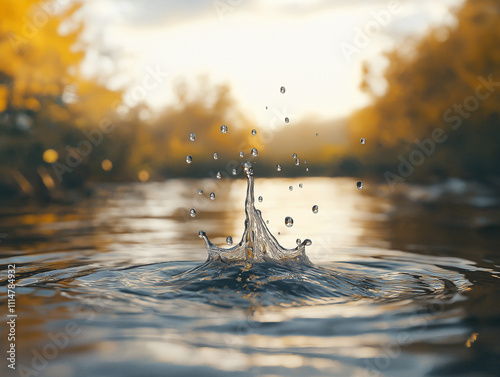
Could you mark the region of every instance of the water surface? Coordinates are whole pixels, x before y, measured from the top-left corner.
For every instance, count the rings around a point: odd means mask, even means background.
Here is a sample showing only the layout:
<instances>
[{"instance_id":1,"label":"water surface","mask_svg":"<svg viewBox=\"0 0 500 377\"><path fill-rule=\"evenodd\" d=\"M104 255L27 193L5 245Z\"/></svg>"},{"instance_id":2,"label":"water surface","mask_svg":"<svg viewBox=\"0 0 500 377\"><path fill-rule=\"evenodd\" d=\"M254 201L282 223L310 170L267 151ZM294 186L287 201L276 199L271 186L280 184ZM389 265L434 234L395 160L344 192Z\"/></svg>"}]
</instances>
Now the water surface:
<instances>
[{"instance_id":1,"label":"water surface","mask_svg":"<svg viewBox=\"0 0 500 377\"><path fill-rule=\"evenodd\" d=\"M42 376L274 376L498 376L500 309L498 305L499 292L500 198L491 188L456 180L430 186L400 186L397 193L367 182L363 190L356 189L356 180L344 178L256 179L255 195L264 199L256 204L271 232L285 248L296 248L296 238L313 240L313 244L305 249L311 264L274 261L258 263L208 261L205 246L197 235L202 228L216 245L224 247L227 235L238 241L244 230L245 181L241 178L234 180L175 180L159 183L96 186L93 197L74 206L2 207L0 218L2 273L0 279L5 287L6 265L17 264L17 371L11 375L21 375L19 367L28 368ZM284 218L292 216L295 225L287 228ZM6 312L5 290L2 290L2 312ZM188 211L196 207L197 215L193 219ZM210 200L209 192L216 192L216 200ZM312 211L313 204L320 208L316 214Z\"/></svg>"}]
</instances>

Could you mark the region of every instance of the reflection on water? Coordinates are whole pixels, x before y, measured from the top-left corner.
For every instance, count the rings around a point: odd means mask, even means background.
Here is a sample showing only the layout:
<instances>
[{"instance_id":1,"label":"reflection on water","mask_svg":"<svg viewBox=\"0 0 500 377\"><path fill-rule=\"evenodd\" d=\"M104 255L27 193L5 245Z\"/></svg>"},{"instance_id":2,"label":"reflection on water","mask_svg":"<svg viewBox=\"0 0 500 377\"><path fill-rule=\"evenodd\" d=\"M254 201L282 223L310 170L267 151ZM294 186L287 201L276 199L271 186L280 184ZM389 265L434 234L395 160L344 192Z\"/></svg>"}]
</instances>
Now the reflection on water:
<instances>
[{"instance_id":1,"label":"reflection on water","mask_svg":"<svg viewBox=\"0 0 500 377\"><path fill-rule=\"evenodd\" d=\"M351 179L306 178L302 179L256 179L255 195L264 199L256 203L273 234L284 247L295 248L297 238L314 241L306 251L314 266L285 263L261 263L248 270L245 265L209 261L202 241L196 236L202 228L218 246L225 246L227 236L239 238L244 229L245 180L182 180L136 185L105 185L96 187L94 197L74 207L2 208L0 219L2 274L0 280L4 286L6 264L17 263L18 368L42 376L341 376L388 376L461 375L496 376L500 330L499 286L500 196L479 185L455 180L432 186L418 187L401 186L394 195L386 187L367 182L361 191ZM290 229L283 220L290 215L295 221ZM2 291L2 312L6 310L5 291ZM188 210L195 207L198 215L192 219ZM320 208L317 214L312 211L314 204ZM210 200L210 192L215 192L216 200Z\"/></svg>"}]
</instances>

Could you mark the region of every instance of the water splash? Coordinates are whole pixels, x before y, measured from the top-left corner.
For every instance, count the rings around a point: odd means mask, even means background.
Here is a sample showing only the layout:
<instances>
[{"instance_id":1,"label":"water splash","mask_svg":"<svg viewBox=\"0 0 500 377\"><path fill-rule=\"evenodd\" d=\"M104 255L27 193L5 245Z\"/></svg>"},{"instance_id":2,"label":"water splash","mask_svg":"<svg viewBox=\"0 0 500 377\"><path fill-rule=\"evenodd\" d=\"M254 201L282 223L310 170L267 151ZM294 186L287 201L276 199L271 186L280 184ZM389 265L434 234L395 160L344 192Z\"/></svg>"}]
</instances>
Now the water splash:
<instances>
[{"instance_id":1,"label":"water splash","mask_svg":"<svg viewBox=\"0 0 500 377\"><path fill-rule=\"evenodd\" d=\"M241 165L247 179L247 190L245 204L245 212L246 216L244 232L240 242L234 247L227 249L219 248L211 242L204 231L200 231L199 236L204 239L208 254L208 260L220 260L224 262L229 262L246 261L248 267L255 262L259 262L283 260L292 260L310 265L312 265L305 253L305 247L311 244L311 240L305 240L299 245L292 249L287 249L281 246L269 230L266 225L262 217L261 211L255 208L253 166L248 162L243 162Z\"/></svg>"}]
</instances>

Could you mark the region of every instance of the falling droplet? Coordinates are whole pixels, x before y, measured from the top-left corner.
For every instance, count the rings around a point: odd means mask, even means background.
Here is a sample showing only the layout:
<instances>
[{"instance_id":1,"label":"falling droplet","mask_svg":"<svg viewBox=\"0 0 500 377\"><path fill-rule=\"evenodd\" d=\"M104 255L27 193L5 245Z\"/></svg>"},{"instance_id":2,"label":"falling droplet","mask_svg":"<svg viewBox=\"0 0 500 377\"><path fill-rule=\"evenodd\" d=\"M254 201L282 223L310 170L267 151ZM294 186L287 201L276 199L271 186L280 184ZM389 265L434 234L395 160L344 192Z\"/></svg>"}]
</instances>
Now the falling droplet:
<instances>
[{"instance_id":1,"label":"falling droplet","mask_svg":"<svg viewBox=\"0 0 500 377\"><path fill-rule=\"evenodd\" d=\"M280 171L281 173L282 169L281 165L277 164L279 165L276 165L276 168L279 173Z\"/></svg>"},{"instance_id":2,"label":"falling droplet","mask_svg":"<svg viewBox=\"0 0 500 377\"><path fill-rule=\"evenodd\" d=\"M203 190L201 189L199 189L198 192L199 195L202 195L203 194Z\"/></svg>"},{"instance_id":3,"label":"falling droplet","mask_svg":"<svg viewBox=\"0 0 500 377\"><path fill-rule=\"evenodd\" d=\"M309 172L309 168L306 168L305 171L308 172Z\"/></svg>"},{"instance_id":4,"label":"falling droplet","mask_svg":"<svg viewBox=\"0 0 500 377\"><path fill-rule=\"evenodd\" d=\"M259 196L258 199L259 202L262 202L263 201L263 197L261 196Z\"/></svg>"},{"instance_id":5,"label":"falling droplet","mask_svg":"<svg viewBox=\"0 0 500 377\"><path fill-rule=\"evenodd\" d=\"M233 240L231 236L228 236L226 239L226 241L227 245L231 245L233 244Z\"/></svg>"},{"instance_id":6,"label":"falling droplet","mask_svg":"<svg viewBox=\"0 0 500 377\"><path fill-rule=\"evenodd\" d=\"M232 169L232 174L235 175L237 175L237 169L235 168Z\"/></svg>"},{"instance_id":7,"label":"falling droplet","mask_svg":"<svg viewBox=\"0 0 500 377\"><path fill-rule=\"evenodd\" d=\"M316 133L316 137L320 136L319 135L319 133Z\"/></svg>"},{"instance_id":8,"label":"falling droplet","mask_svg":"<svg viewBox=\"0 0 500 377\"><path fill-rule=\"evenodd\" d=\"M366 139L365 138L361 138L360 141L362 145L366 144Z\"/></svg>"},{"instance_id":9,"label":"falling droplet","mask_svg":"<svg viewBox=\"0 0 500 377\"><path fill-rule=\"evenodd\" d=\"M242 158L244 157L244 152L240 151L239 153L239 157Z\"/></svg>"},{"instance_id":10,"label":"falling droplet","mask_svg":"<svg viewBox=\"0 0 500 377\"><path fill-rule=\"evenodd\" d=\"M303 188L303 184L301 183L299 183L299 188Z\"/></svg>"},{"instance_id":11,"label":"falling droplet","mask_svg":"<svg viewBox=\"0 0 500 377\"><path fill-rule=\"evenodd\" d=\"M320 208L316 205L315 204L312 208L313 213L316 214L318 213L319 209Z\"/></svg>"},{"instance_id":12,"label":"falling droplet","mask_svg":"<svg viewBox=\"0 0 500 377\"><path fill-rule=\"evenodd\" d=\"M285 117L285 123L289 123L289 118L287 117Z\"/></svg>"},{"instance_id":13,"label":"falling droplet","mask_svg":"<svg viewBox=\"0 0 500 377\"><path fill-rule=\"evenodd\" d=\"M289 186L289 191L293 191L293 186Z\"/></svg>"},{"instance_id":14,"label":"falling droplet","mask_svg":"<svg viewBox=\"0 0 500 377\"><path fill-rule=\"evenodd\" d=\"M196 136L194 132L191 132L189 136L190 141L195 141Z\"/></svg>"},{"instance_id":15,"label":"falling droplet","mask_svg":"<svg viewBox=\"0 0 500 377\"><path fill-rule=\"evenodd\" d=\"M254 137L257 133L257 132L254 128L251 132L251 133Z\"/></svg>"},{"instance_id":16,"label":"falling droplet","mask_svg":"<svg viewBox=\"0 0 500 377\"><path fill-rule=\"evenodd\" d=\"M213 193L210 193L210 198L211 200L215 200L215 193L211 192Z\"/></svg>"},{"instance_id":17,"label":"falling droplet","mask_svg":"<svg viewBox=\"0 0 500 377\"><path fill-rule=\"evenodd\" d=\"M312 241L309 239L305 239L304 242L305 245L308 246L312 245Z\"/></svg>"},{"instance_id":18,"label":"falling droplet","mask_svg":"<svg viewBox=\"0 0 500 377\"><path fill-rule=\"evenodd\" d=\"M216 152L214 153L213 154L213 159L216 160L218 159L218 153Z\"/></svg>"},{"instance_id":19,"label":"falling droplet","mask_svg":"<svg viewBox=\"0 0 500 377\"><path fill-rule=\"evenodd\" d=\"M284 86L281 86L280 91L283 95L284 94L286 90Z\"/></svg>"},{"instance_id":20,"label":"falling droplet","mask_svg":"<svg viewBox=\"0 0 500 377\"><path fill-rule=\"evenodd\" d=\"M266 224L269 224L269 220L268 221L267 219Z\"/></svg>"},{"instance_id":21,"label":"falling droplet","mask_svg":"<svg viewBox=\"0 0 500 377\"><path fill-rule=\"evenodd\" d=\"M252 148L251 151L251 155L255 157L258 155L258 150L256 148Z\"/></svg>"},{"instance_id":22,"label":"falling droplet","mask_svg":"<svg viewBox=\"0 0 500 377\"><path fill-rule=\"evenodd\" d=\"M203 238L206 234L203 230L200 230L198 234L199 238Z\"/></svg>"},{"instance_id":23,"label":"falling droplet","mask_svg":"<svg viewBox=\"0 0 500 377\"><path fill-rule=\"evenodd\" d=\"M295 153L293 153L292 156L293 159L296 159L297 158L297 154Z\"/></svg>"},{"instance_id":24,"label":"falling droplet","mask_svg":"<svg viewBox=\"0 0 500 377\"><path fill-rule=\"evenodd\" d=\"M266 106L266 111L268 108L268 106Z\"/></svg>"},{"instance_id":25,"label":"falling droplet","mask_svg":"<svg viewBox=\"0 0 500 377\"><path fill-rule=\"evenodd\" d=\"M358 181L357 184L357 188L361 190L362 189L364 188L364 183L362 181Z\"/></svg>"},{"instance_id":26,"label":"falling droplet","mask_svg":"<svg viewBox=\"0 0 500 377\"><path fill-rule=\"evenodd\" d=\"M292 227L293 225L293 218L288 216L288 217L285 218L285 225L288 227Z\"/></svg>"},{"instance_id":27,"label":"falling droplet","mask_svg":"<svg viewBox=\"0 0 500 377\"><path fill-rule=\"evenodd\" d=\"M196 217L196 211L193 207L190 211L190 216L192 217Z\"/></svg>"},{"instance_id":28,"label":"falling droplet","mask_svg":"<svg viewBox=\"0 0 500 377\"><path fill-rule=\"evenodd\" d=\"M189 155L187 155L186 158L186 163L190 164L192 161L192 157Z\"/></svg>"},{"instance_id":29,"label":"falling droplet","mask_svg":"<svg viewBox=\"0 0 500 377\"><path fill-rule=\"evenodd\" d=\"M225 125L222 125L220 128L221 132L225 134L226 132L227 134L228 129L229 128Z\"/></svg>"},{"instance_id":30,"label":"falling droplet","mask_svg":"<svg viewBox=\"0 0 500 377\"><path fill-rule=\"evenodd\" d=\"M295 159L295 164L296 166L300 165L300 160L299 159Z\"/></svg>"},{"instance_id":31,"label":"falling droplet","mask_svg":"<svg viewBox=\"0 0 500 377\"><path fill-rule=\"evenodd\" d=\"M304 160L304 164L307 164L307 160Z\"/></svg>"},{"instance_id":32,"label":"falling droplet","mask_svg":"<svg viewBox=\"0 0 500 377\"><path fill-rule=\"evenodd\" d=\"M302 243L300 239L298 239L300 238L296 239L296 243L298 246Z\"/></svg>"},{"instance_id":33,"label":"falling droplet","mask_svg":"<svg viewBox=\"0 0 500 377\"><path fill-rule=\"evenodd\" d=\"M217 172L216 177L217 179L221 179L222 177L221 172Z\"/></svg>"}]
</instances>

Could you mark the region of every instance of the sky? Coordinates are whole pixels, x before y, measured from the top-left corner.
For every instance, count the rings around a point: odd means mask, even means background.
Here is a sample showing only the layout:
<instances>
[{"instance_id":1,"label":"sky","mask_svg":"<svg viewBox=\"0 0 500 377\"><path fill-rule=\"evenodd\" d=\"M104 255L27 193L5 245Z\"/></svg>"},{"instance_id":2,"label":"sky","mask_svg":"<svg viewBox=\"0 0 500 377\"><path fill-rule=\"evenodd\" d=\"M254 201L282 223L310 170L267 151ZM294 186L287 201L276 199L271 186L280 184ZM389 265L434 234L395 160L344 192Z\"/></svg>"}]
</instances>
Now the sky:
<instances>
[{"instance_id":1,"label":"sky","mask_svg":"<svg viewBox=\"0 0 500 377\"><path fill-rule=\"evenodd\" d=\"M89 52L84 67L86 74L93 75L97 70L104 75L111 74L114 78L108 84L113 87L128 87L125 103L131 105L143 98L153 109L158 110L175 103L174 84L184 79L195 91L201 77L208 78L212 84L229 84L240 108L251 118L265 126L265 107L273 108L289 115L291 122L311 116L327 119L343 118L356 109L365 106L371 99L359 89L362 63L367 60L377 72L382 73L387 63L381 53L404 43L406 37L422 35L430 26L453 25L454 20L449 11L450 6L460 5L461 0L411 0L389 1L367 0L274 0L183 0L86 0L81 15L86 21L87 27L84 38L100 48ZM156 72L156 85L149 85L146 91L141 89L143 81L152 71ZM381 79L377 87L381 93L384 89L384 83ZM279 92L282 85L287 89L284 95Z\"/></svg>"}]
</instances>

